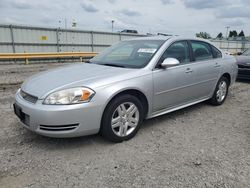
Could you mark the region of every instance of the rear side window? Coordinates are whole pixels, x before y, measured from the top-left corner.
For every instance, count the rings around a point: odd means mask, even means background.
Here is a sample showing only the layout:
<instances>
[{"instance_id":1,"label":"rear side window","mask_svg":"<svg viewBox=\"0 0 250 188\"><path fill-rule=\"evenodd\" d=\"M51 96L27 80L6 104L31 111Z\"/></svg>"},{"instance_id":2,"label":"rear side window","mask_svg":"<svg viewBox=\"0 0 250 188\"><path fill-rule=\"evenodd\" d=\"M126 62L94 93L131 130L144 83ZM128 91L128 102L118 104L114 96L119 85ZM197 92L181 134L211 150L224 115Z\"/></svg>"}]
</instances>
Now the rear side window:
<instances>
[{"instance_id":1,"label":"rear side window","mask_svg":"<svg viewBox=\"0 0 250 188\"><path fill-rule=\"evenodd\" d=\"M190 58L188 45L187 41L178 41L169 46L162 56L161 58L161 62L162 62L167 58L175 58L179 60L181 64L182 63L186 63L190 62Z\"/></svg>"},{"instance_id":2,"label":"rear side window","mask_svg":"<svg viewBox=\"0 0 250 188\"><path fill-rule=\"evenodd\" d=\"M213 54L214 54L214 58L222 58L222 54L216 47L212 46Z\"/></svg>"},{"instance_id":3,"label":"rear side window","mask_svg":"<svg viewBox=\"0 0 250 188\"><path fill-rule=\"evenodd\" d=\"M212 52L211 47L208 43L197 41L191 41L191 45L194 56L195 61L201 61L206 60L213 59L213 55Z\"/></svg>"}]
</instances>

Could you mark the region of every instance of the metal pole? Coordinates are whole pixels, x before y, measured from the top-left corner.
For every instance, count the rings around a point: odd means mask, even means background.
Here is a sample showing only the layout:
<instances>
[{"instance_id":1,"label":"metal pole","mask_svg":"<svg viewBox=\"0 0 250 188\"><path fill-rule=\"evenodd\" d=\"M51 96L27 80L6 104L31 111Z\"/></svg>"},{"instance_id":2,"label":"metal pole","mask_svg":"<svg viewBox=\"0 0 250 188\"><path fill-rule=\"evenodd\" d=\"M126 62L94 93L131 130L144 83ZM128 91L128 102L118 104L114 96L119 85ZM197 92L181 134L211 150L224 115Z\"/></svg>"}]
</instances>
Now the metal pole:
<instances>
[{"instance_id":1,"label":"metal pole","mask_svg":"<svg viewBox=\"0 0 250 188\"><path fill-rule=\"evenodd\" d=\"M67 19L66 18L64 19L65 25L65 29L67 29Z\"/></svg>"},{"instance_id":2,"label":"metal pole","mask_svg":"<svg viewBox=\"0 0 250 188\"><path fill-rule=\"evenodd\" d=\"M119 39L121 42L121 33L119 33Z\"/></svg>"},{"instance_id":3,"label":"metal pole","mask_svg":"<svg viewBox=\"0 0 250 188\"><path fill-rule=\"evenodd\" d=\"M57 45L57 52L60 52L59 45L59 28L56 29L56 33Z\"/></svg>"},{"instance_id":4,"label":"metal pole","mask_svg":"<svg viewBox=\"0 0 250 188\"><path fill-rule=\"evenodd\" d=\"M226 36L225 36L227 40L228 38L228 31L230 27L228 26L225 28L227 29L226 32Z\"/></svg>"},{"instance_id":5,"label":"metal pole","mask_svg":"<svg viewBox=\"0 0 250 188\"><path fill-rule=\"evenodd\" d=\"M91 51L94 52L94 40L93 31L91 31Z\"/></svg>"},{"instance_id":6,"label":"metal pole","mask_svg":"<svg viewBox=\"0 0 250 188\"><path fill-rule=\"evenodd\" d=\"M66 18L64 19L65 23L65 36L66 40L65 41L67 45L68 43L68 38L67 33L68 35L67 28L67 19Z\"/></svg>"},{"instance_id":7,"label":"metal pole","mask_svg":"<svg viewBox=\"0 0 250 188\"><path fill-rule=\"evenodd\" d=\"M246 48L246 40L243 40L242 43L242 49L240 50L244 51Z\"/></svg>"},{"instance_id":8,"label":"metal pole","mask_svg":"<svg viewBox=\"0 0 250 188\"><path fill-rule=\"evenodd\" d=\"M10 25L10 30L12 45L13 53L17 52L16 51L15 48L15 44L13 31L13 27L14 26Z\"/></svg>"},{"instance_id":9,"label":"metal pole","mask_svg":"<svg viewBox=\"0 0 250 188\"><path fill-rule=\"evenodd\" d=\"M112 27L112 31L113 33L114 25L114 20L111 21Z\"/></svg>"}]
</instances>

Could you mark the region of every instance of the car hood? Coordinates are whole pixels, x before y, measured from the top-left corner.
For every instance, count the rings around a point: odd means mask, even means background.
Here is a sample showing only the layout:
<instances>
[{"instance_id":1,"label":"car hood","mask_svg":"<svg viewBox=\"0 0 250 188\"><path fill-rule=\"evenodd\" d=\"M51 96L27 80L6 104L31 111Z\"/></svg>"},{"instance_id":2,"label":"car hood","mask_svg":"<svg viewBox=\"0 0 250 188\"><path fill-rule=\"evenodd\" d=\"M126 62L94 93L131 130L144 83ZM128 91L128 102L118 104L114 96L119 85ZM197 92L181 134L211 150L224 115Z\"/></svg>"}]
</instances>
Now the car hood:
<instances>
[{"instance_id":1,"label":"car hood","mask_svg":"<svg viewBox=\"0 0 250 188\"><path fill-rule=\"evenodd\" d=\"M242 65L246 65L250 66L250 56L246 56L242 55L240 56L236 56L237 63Z\"/></svg>"},{"instance_id":2,"label":"car hood","mask_svg":"<svg viewBox=\"0 0 250 188\"><path fill-rule=\"evenodd\" d=\"M47 94L57 90L72 87L84 86L93 88L93 86L96 87L109 84L117 80L116 77L123 78L128 78L123 76L124 75L137 70L135 69L131 69L115 67L107 66L93 64L83 63L74 65L66 66L39 73L33 76L24 82L21 87L23 91L31 95L36 96L40 99L43 99Z\"/></svg>"}]
</instances>

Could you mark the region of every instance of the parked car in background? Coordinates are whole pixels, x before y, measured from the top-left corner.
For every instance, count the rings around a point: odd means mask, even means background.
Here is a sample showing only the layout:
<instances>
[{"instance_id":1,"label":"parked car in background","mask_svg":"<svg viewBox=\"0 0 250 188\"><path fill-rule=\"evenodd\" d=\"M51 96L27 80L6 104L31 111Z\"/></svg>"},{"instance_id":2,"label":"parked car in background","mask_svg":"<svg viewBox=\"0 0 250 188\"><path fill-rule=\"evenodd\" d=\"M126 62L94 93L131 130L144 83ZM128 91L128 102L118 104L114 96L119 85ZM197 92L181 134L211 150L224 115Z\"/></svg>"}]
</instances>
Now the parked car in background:
<instances>
[{"instance_id":1,"label":"parked car in background","mask_svg":"<svg viewBox=\"0 0 250 188\"><path fill-rule=\"evenodd\" d=\"M14 105L15 113L20 119L24 127L39 134L51 137L74 137L99 133L113 142L119 142L130 139L136 134L144 120L168 113L207 100L214 105L222 105L227 96L229 86L234 83L237 75L237 65L234 57L225 54L206 40L175 37L144 37L120 42L107 49L86 63L81 63L59 68L38 74L25 81L17 92Z\"/></svg>"},{"instance_id":2,"label":"parked car in background","mask_svg":"<svg viewBox=\"0 0 250 188\"><path fill-rule=\"evenodd\" d=\"M250 80L250 48L246 50L241 54L242 55L236 56L236 58L238 66L238 74L237 79L239 79Z\"/></svg>"},{"instance_id":3,"label":"parked car in background","mask_svg":"<svg viewBox=\"0 0 250 188\"><path fill-rule=\"evenodd\" d=\"M137 30L133 30L125 29L127 30L122 30L121 33L127 33L134 34L138 34L138 31Z\"/></svg>"}]
</instances>

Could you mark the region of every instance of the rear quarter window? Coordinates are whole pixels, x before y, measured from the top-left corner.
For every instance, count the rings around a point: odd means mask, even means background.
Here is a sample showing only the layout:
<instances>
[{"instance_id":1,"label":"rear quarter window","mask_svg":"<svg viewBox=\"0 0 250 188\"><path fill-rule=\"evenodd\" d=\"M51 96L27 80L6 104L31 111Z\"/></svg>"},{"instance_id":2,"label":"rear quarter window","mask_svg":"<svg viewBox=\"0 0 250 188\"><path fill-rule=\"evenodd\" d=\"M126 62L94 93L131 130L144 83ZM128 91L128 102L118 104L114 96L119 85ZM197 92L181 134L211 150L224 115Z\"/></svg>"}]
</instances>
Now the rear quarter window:
<instances>
[{"instance_id":1,"label":"rear quarter window","mask_svg":"<svg viewBox=\"0 0 250 188\"><path fill-rule=\"evenodd\" d=\"M213 52L214 58L222 58L222 54L216 47L212 46L212 50Z\"/></svg>"},{"instance_id":2,"label":"rear quarter window","mask_svg":"<svg viewBox=\"0 0 250 188\"><path fill-rule=\"evenodd\" d=\"M201 61L206 60L213 59L213 55L212 50L210 44L204 42L198 41L191 41L191 45L194 56L195 61Z\"/></svg>"}]
</instances>

